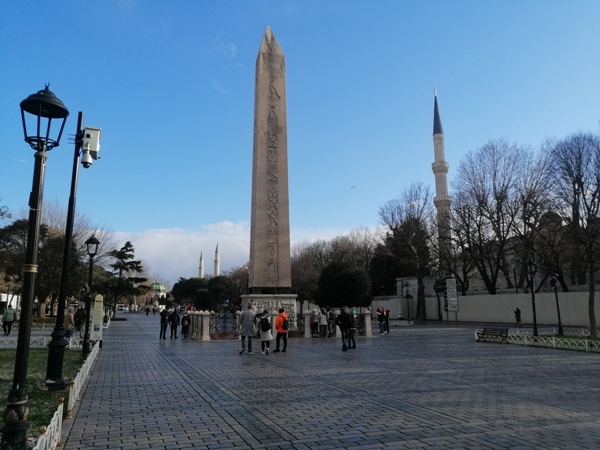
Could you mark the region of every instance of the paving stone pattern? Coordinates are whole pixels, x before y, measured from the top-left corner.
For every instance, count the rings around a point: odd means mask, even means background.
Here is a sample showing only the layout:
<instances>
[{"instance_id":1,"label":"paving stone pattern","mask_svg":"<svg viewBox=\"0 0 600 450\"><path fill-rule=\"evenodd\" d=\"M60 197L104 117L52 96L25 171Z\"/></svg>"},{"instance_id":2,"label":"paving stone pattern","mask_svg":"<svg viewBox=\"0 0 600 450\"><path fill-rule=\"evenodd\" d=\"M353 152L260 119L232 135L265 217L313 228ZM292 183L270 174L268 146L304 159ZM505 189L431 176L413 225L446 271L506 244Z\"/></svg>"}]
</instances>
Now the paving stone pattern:
<instances>
[{"instance_id":1,"label":"paving stone pattern","mask_svg":"<svg viewBox=\"0 0 600 450\"><path fill-rule=\"evenodd\" d=\"M259 342L254 340L254 354L239 354L240 341L201 342L179 339L159 340L159 316L127 314L127 322L112 322L93 373L72 422L64 426L65 449L375 449L600 449L599 385L600 355L560 350L474 342L474 324L418 324L413 327L392 328L391 334L357 338L357 349L342 352L340 339L289 339L287 353L261 355Z\"/></svg>"}]
</instances>

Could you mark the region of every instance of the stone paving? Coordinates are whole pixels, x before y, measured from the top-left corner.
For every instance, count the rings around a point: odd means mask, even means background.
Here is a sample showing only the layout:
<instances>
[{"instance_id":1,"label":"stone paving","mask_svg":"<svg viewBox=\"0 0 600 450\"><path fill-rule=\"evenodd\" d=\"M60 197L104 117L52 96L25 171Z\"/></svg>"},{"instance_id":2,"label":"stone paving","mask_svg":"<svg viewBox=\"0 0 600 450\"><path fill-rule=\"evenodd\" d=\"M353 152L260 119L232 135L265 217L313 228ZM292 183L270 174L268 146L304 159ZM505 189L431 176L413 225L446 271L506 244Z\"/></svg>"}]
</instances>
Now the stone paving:
<instances>
[{"instance_id":1,"label":"stone paving","mask_svg":"<svg viewBox=\"0 0 600 450\"><path fill-rule=\"evenodd\" d=\"M399 449L600 449L600 383L600 355L493 343L475 343L473 335L478 325L429 323L391 329L391 334L357 338L357 349L342 352L340 339L289 339L287 353L261 355L259 342L254 341L254 354L239 354L240 341L200 342L180 339L159 340L159 317L129 314L127 322L113 322L105 335L100 356L72 421L66 421L63 441L66 449Z\"/></svg>"}]
</instances>

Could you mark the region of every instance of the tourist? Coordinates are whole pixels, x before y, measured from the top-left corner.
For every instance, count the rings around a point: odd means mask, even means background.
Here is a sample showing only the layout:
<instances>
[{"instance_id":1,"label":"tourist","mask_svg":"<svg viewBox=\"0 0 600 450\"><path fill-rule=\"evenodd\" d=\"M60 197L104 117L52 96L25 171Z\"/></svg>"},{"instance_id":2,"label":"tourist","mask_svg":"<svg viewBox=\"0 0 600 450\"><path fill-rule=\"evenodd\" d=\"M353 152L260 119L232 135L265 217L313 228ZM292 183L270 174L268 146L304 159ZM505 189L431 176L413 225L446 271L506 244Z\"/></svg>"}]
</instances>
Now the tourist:
<instances>
[{"instance_id":1,"label":"tourist","mask_svg":"<svg viewBox=\"0 0 600 450\"><path fill-rule=\"evenodd\" d=\"M262 354L268 355L270 347L270 342L273 338L271 330L272 328L271 324L270 315L268 309L264 309L263 313L255 315L259 328Z\"/></svg>"},{"instance_id":2,"label":"tourist","mask_svg":"<svg viewBox=\"0 0 600 450\"><path fill-rule=\"evenodd\" d=\"M385 310L384 319L384 330L385 334L389 334L389 322L390 310L388 309Z\"/></svg>"},{"instance_id":3,"label":"tourist","mask_svg":"<svg viewBox=\"0 0 600 450\"><path fill-rule=\"evenodd\" d=\"M180 318L177 312L177 308L175 307L174 307L172 312L169 317L169 320L171 331L170 339L174 338L177 339L177 329L180 324Z\"/></svg>"},{"instance_id":4,"label":"tourist","mask_svg":"<svg viewBox=\"0 0 600 450\"><path fill-rule=\"evenodd\" d=\"M321 312L319 316L319 323L320 337L324 339L327 335L327 322L328 324L327 316L327 312L323 309L321 309Z\"/></svg>"},{"instance_id":5,"label":"tourist","mask_svg":"<svg viewBox=\"0 0 600 450\"><path fill-rule=\"evenodd\" d=\"M16 312L12 305L13 304L9 304L6 310L4 311L3 316L3 325L4 335L8 335L10 334L13 322L16 320Z\"/></svg>"},{"instance_id":6,"label":"tourist","mask_svg":"<svg viewBox=\"0 0 600 450\"><path fill-rule=\"evenodd\" d=\"M246 337L248 340L248 354L253 354L252 349L252 337L256 334L255 327L255 317L256 315L252 308L252 304L248 302L247 309L242 312L240 318L240 327L239 332L241 339L242 348L238 354L242 354L246 349Z\"/></svg>"},{"instance_id":7,"label":"tourist","mask_svg":"<svg viewBox=\"0 0 600 450\"><path fill-rule=\"evenodd\" d=\"M287 338L289 325L289 321L288 317L283 308L279 308L279 314L276 319L275 325L277 333L276 338L276 348L274 351L274 353L280 352L280 342L283 338L283 347L281 350L282 352L286 352L287 346Z\"/></svg>"},{"instance_id":8,"label":"tourist","mask_svg":"<svg viewBox=\"0 0 600 450\"><path fill-rule=\"evenodd\" d=\"M382 309L378 308L376 312L377 312L377 317L379 324L379 334L384 334L384 330L385 324L384 322L385 318L385 308Z\"/></svg>"},{"instance_id":9,"label":"tourist","mask_svg":"<svg viewBox=\"0 0 600 450\"><path fill-rule=\"evenodd\" d=\"M521 310L517 307L514 312L514 313L516 324L517 327L521 326Z\"/></svg>"},{"instance_id":10,"label":"tourist","mask_svg":"<svg viewBox=\"0 0 600 450\"><path fill-rule=\"evenodd\" d=\"M319 337L319 315L320 317L318 310L315 308L312 312L310 318L310 322L311 334L313 338L315 338Z\"/></svg>"},{"instance_id":11,"label":"tourist","mask_svg":"<svg viewBox=\"0 0 600 450\"><path fill-rule=\"evenodd\" d=\"M71 306L69 306L67 312L64 317L64 322L65 336L66 338L70 338L72 336L73 332L73 328L75 324L74 321L74 308Z\"/></svg>"},{"instance_id":12,"label":"tourist","mask_svg":"<svg viewBox=\"0 0 600 450\"><path fill-rule=\"evenodd\" d=\"M168 308L164 308L160 313L160 334L159 339L166 339L166 332L169 321L169 316L170 312Z\"/></svg>"},{"instance_id":13,"label":"tourist","mask_svg":"<svg viewBox=\"0 0 600 450\"><path fill-rule=\"evenodd\" d=\"M188 315L187 311L185 311L183 316L181 320L181 324L182 328L181 329L181 333L184 339L188 338L190 322L190 318Z\"/></svg>"},{"instance_id":14,"label":"tourist","mask_svg":"<svg viewBox=\"0 0 600 450\"><path fill-rule=\"evenodd\" d=\"M351 349L356 349L356 345L355 336L357 329L357 322L356 313L354 309L353 308L350 312L350 327L348 331L348 348Z\"/></svg>"},{"instance_id":15,"label":"tourist","mask_svg":"<svg viewBox=\"0 0 600 450\"><path fill-rule=\"evenodd\" d=\"M340 328L343 346L342 347L342 351L347 351L348 345L348 333L351 326L350 316L349 315L344 308L340 308L340 314L336 317L335 321L335 325L336 325Z\"/></svg>"},{"instance_id":16,"label":"tourist","mask_svg":"<svg viewBox=\"0 0 600 450\"><path fill-rule=\"evenodd\" d=\"M82 329L84 325L85 321L86 315L85 309L81 306L80 306L75 313L74 318L74 328L75 326L74 334L79 332L79 336L82 337Z\"/></svg>"}]
</instances>

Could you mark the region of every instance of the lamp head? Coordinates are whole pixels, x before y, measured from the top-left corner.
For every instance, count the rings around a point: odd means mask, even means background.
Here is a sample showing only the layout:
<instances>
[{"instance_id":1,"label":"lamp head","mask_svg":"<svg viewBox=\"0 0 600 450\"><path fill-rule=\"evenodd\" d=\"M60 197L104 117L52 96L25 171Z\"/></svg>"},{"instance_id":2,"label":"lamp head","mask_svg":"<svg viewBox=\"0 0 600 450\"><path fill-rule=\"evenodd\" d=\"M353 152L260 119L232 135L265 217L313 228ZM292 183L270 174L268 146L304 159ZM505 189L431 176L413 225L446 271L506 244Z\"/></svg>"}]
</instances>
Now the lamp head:
<instances>
[{"instance_id":1,"label":"lamp head","mask_svg":"<svg viewBox=\"0 0 600 450\"><path fill-rule=\"evenodd\" d=\"M96 237L95 239L95 235L92 235L89 239L85 241L85 243L87 247L87 252L90 257L93 257L97 255L98 247L100 243L100 242Z\"/></svg>"},{"instance_id":2,"label":"lamp head","mask_svg":"<svg viewBox=\"0 0 600 450\"><path fill-rule=\"evenodd\" d=\"M49 89L49 85L45 85L45 89L31 95L20 103L24 134L24 138L35 151L39 150L48 151L59 145L60 140L69 112L61 100L56 97ZM25 113L35 117L37 121L35 134L28 133ZM52 119L63 119L56 137L50 135Z\"/></svg>"}]
</instances>

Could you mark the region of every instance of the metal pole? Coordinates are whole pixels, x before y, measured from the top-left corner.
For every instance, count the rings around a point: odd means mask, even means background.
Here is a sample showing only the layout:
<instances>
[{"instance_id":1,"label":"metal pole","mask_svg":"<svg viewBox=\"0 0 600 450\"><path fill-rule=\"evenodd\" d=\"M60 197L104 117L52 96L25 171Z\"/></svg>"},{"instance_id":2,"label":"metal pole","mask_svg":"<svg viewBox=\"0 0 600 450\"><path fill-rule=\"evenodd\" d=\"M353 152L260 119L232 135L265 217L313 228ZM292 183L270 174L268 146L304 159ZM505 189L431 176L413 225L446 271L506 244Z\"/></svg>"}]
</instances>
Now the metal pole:
<instances>
[{"instance_id":1,"label":"metal pole","mask_svg":"<svg viewBox=\"0 0 600 450\"><path fill-rule=\"evenodd\" d=\"M532 303L533 321L533 335L537 337L538 335L537 321L536 314L535 294L534 281L534 277L535 273L533 267L534 269L534 263L529 266L530 270L531 290Z\"/></svg>"},{"instance_id":2,"label":"metal pole","mask_svg":"<svg viewBox=\"0 0 600 450\"><path fill-rule=\"evenodd\" d=\"M94 256L90 255L89 270L89 275L88 282L89 290L86 302L86 308L85 329L84 338L82 348L82 359L86 360L89 355L91 351L90 344L90 318L91 310L92 288L93 262Z\"/></svg>"},{"instance_id":3,"label":"metal pole","mask_svg":"<svg viewBox=\"0 0 600 450\"><path fill-rule=\"evenodd\" d=\"M41 143L42 150L35 152L34 175L29 205L28 234L25 265L23 267L24 276L23 287L23 295L20 314L16 357L12 387L9 392L7 404L3 416L5 425L2 429L1 449L26 449L26 431L30 425L27 420L29 415L27 387L26 383L32 319L31 313L35 296L35 287L38 265L38 254L40 227L45 170L45 162L47 158L45 143Z\"/></svg>"},{"instance_id":4,"label":"metal pole","mask_svg":"<svg viewBox=\"0 0 600 450\"><path fill-rule=\"evenodd\" d=\"M66 304L68 285L74 221L79 162L83 135L83 112L79 112L75 145L72 177L66 225L63 257L58 302L56 322L54 330L52 334L52 339L48 345L49 348L45 384L49 390L58 390L66 388L66 384L62 377L64 354L64 350L70 341L65 337L64 322L65 304Z\"/></svg>"}]
</instances>

